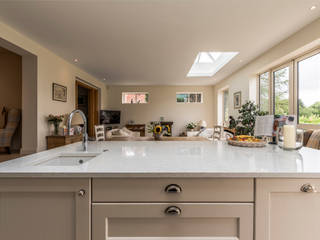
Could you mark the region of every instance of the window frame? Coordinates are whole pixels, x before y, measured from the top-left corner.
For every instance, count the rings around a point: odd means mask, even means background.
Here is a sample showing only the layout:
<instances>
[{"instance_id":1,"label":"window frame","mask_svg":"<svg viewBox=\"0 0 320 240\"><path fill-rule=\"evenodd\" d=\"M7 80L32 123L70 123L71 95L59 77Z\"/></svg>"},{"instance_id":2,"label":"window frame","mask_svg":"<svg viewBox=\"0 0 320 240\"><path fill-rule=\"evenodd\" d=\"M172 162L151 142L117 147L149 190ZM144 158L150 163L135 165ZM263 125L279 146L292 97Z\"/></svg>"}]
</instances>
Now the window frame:
<instances>
[{"instance_id":1,"label":"window frame","mask_svg":"<svg viewBox=\"0 0 320 240\"><path fill-rule=\"evenodd\" d=\"M299 102L298 103L299 97L299 72L298 63L309 58L314 56L318 54L320 54L320 48L318 48L301 55L294 60L295 77L294 88L295 86L294 97L294 112L296 113L297 117L297 123L299 127L307 129L320 129L320 124L308 124L304 123L300 124L299 121L299 106L298 108Z\"/></svg>"},{"instance_id":2,"label":"window frame","mask_svg":"<svg viewBox=\"0 0 320 240\"><path fill-rule=\"evenodd\" d=\"M257 80L257 95L256 99L260 107L260 75L265 74L263 73L269 72L269 86L270 84L269 91L269 113L274 115L274 75L273 73L285 67L289 67L289 114L297 116L297 127L304 129L320 129L320 124L299 124L299 111L298 104L299 94L298 63L315 55L320 54L320 48L318 45L317 47L291 58L290 61L286 61L280 64L267 69L267 70L258 73L256 78Z\"/></svg>"},{"instance_id":3,"label":"window frame","mask_svg":"<svg viewBox=\"0 0 320 240\"><path fill-rule=\"evenodd\" d=\"M272 100L270 96L272 95L271 92L272 92L271 77L271 71L266 71L258 75L257 82L258 89L257 90L257 95L258 101L257 101L259 105L259 110L261 110L261 92L261 75L268 73L269 88L268 91L268 113L270 113L272 112L271 107L272 109Z\"/></svg>"},{"instance_id":4,"label":"window frame","mask_svg":"<svg viewBox=\"0 0 320 240\"><path fill-rule=\"evenodd\" d=\"M136 105L145 104L149 104L150 100L150 98L149 100L150 96L149 92L122 92L122 97L121 101L122 99L121 103L123 104L134 105L132 104ZM133 94L131 95L143 94L148 95L148 101L145 103L128 103L124 102L125 94Z\"/></svg>"},{"instance_id":5,"label":"window frame","mask_svg":"<svg viewBox=\"0 0 320 240\"><path fill-rule=\"evenodd\" d=\"M293 61L290 61L275 68L271 69L271 87L272 85L271 96L272 96L271 101L272 114L275 114L275 87L274 80L275 82L274 73L280 70L288 67L289 69L289 74L288 99L288 109L289 115L293 115L294 114L293 105L293 90L294 92L293 85L293 71L294 66Z\"/></svg>"},{"instance_id":6,"label":"window frame","mask_svg":"<svg viewBox=\"0 0 320 240\"><path fill-rule=\"evenodd\" d=\"M204 96L203 92L176 92L175 100L177 104L202 104L204 101ZM177 95L179 94L189 94L187 95L194 94L201 94L201 102L191 102L188 100L188 102L178 102L177 99ZM187 98L189 99L191 98Z\"/></svg>"}]
</instances>

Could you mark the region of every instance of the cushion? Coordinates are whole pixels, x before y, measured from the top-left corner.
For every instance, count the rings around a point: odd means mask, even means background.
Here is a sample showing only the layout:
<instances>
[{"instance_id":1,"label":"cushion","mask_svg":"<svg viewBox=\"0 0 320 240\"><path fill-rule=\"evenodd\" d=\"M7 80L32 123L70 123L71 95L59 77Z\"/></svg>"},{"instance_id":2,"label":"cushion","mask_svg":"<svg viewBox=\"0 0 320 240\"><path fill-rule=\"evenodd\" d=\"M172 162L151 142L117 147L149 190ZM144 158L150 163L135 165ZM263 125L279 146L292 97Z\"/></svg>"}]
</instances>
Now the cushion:
<instances>
[{"instance_id":1,"label":"cushion","mask_svg":"<svg viewBox=\"0 0 320 240\"><path fill-rule=\"evenodd\" d=\"M303 146L306 146L313 132L313 130L306 130L304 133L303 142Z\"/></svg>"},{"instance_id":2,"label":"cushion","mask_svg":"<svg viewBox=\"0 0 320 240\"><path fill-rule=\"evenodd\" d=\"M316 149L320 149L320 130L314 130L310 137L308 142L306 146L307 147Z\"/></svg>"},{"instance_id":3,"label":"cushion","mask_svg":"<svg viewBox=\"0 0 320 240\"><path fill-rule=\"evenodd\" d=\"M121 130L131 136L132 134L133 136L133 132L125 127L124 126Z\"/></svg>"}]
</instances>

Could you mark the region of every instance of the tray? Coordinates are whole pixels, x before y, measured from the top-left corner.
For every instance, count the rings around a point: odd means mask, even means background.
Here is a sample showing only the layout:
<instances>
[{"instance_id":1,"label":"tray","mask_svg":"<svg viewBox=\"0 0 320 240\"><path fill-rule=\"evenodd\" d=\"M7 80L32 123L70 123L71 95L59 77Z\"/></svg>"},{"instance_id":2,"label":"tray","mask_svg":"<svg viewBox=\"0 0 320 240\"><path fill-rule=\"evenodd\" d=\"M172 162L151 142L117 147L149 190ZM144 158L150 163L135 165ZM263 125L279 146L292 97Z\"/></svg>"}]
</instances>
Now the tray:
<instances>
[{"instance_id":1,"label":"tray","mask_svg":"<svg viewBox=\"0 0 320 240\"><path fill-rule=\"evenodd\" d=\"M261 147L265 147L267 143L266 142L262 140L259 142L250 142L238 141L230 139L227 140L227 141L229 145L237 146L242 147L256 148Z\"/></svg>"}]
</instances>

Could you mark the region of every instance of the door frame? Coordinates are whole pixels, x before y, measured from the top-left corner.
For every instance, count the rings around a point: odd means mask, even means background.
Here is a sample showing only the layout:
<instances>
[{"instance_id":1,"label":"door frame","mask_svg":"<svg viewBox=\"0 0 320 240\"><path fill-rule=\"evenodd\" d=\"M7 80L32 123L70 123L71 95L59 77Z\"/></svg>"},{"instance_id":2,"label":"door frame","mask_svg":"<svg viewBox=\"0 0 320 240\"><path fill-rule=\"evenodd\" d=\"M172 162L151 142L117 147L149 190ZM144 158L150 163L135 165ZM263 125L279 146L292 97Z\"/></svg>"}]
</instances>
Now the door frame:
<instances>
[{"instance_id":1,"label":"door frame","mask_svg":"<svg viewBox=\"0 0 320 240\"><path fill-rule=\"evenodd\" d=\"M88 133L89 137L94 137L95 133L94 126L99 124L99 120L100 100L99 102L100 96L100 88L97 87L79 78L76 78L75 83L75 108L78 109L78 87L80 86L89 90L89 94L88 113Z\"/></svg>"}]
</instances>

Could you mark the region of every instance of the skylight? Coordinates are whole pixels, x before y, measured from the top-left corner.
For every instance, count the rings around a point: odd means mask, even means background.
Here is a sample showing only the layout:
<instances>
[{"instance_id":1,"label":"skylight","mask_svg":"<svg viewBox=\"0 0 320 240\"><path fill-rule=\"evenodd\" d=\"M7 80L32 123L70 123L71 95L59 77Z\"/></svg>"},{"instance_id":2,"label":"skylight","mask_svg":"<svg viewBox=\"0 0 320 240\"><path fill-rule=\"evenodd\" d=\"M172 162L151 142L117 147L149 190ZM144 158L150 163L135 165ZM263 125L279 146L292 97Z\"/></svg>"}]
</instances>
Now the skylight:
<instances>
[{"instance_id":1,"label":"skylight","mask_svg":"<svg viewBox=\"0 0 320 240\"><path fill-rule=\"evenodd\" d=\"M219 70L235 57L238 53L239 52L199 52L188 74L187 73L187 77L211 77L216 74Z\"/></svg>"}]
</instances>

